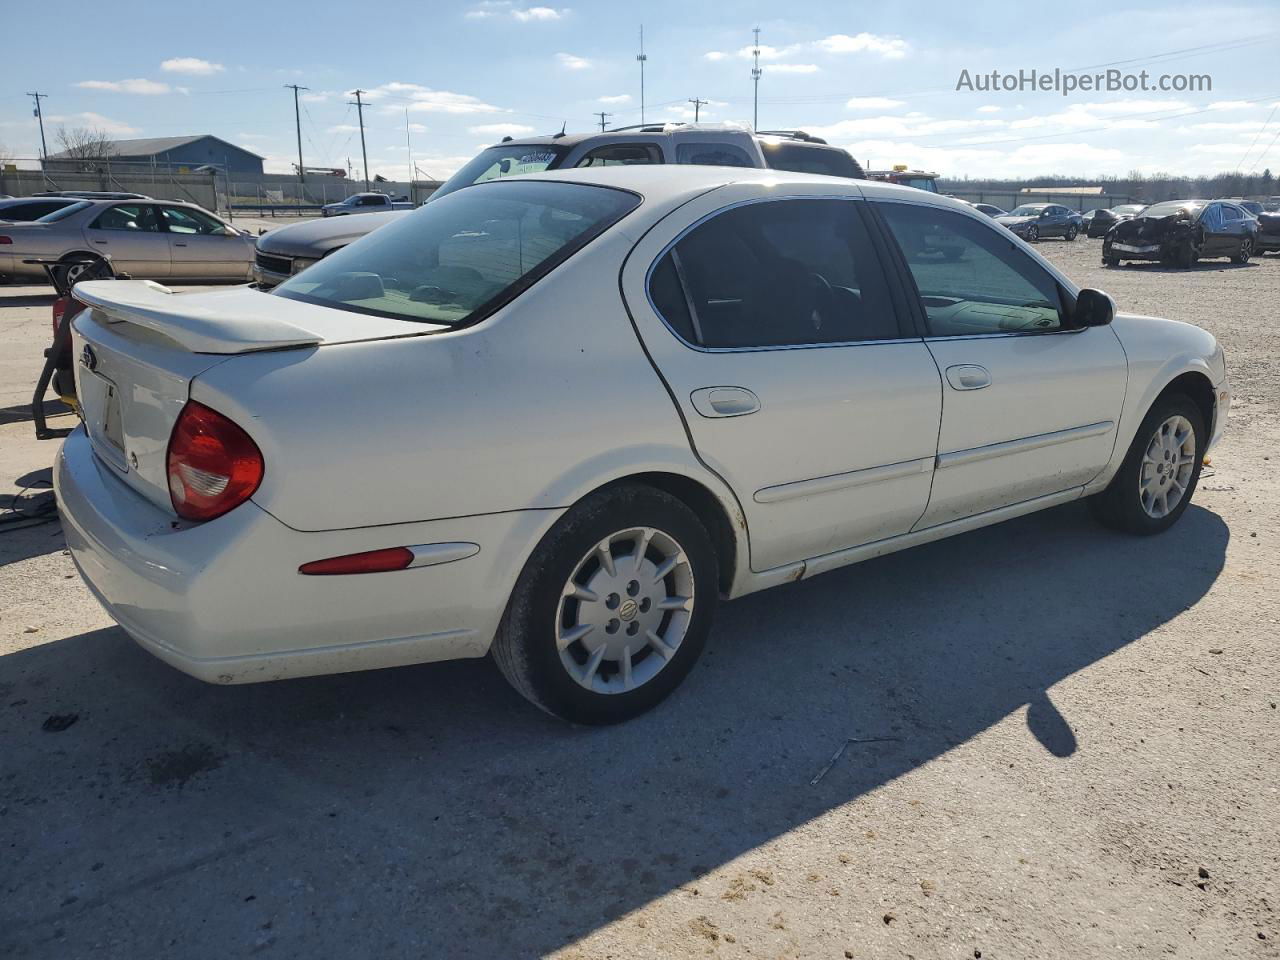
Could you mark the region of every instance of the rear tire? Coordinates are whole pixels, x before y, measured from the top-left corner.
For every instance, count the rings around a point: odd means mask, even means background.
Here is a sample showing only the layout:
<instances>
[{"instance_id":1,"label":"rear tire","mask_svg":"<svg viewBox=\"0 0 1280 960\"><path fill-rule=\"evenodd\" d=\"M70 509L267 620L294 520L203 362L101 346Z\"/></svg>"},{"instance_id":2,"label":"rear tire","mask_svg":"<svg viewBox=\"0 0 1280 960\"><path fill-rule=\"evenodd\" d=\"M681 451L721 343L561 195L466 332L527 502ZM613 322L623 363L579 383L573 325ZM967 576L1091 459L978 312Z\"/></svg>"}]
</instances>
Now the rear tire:
<instances>
[{"instance_id":1,"label":"rear tire","mask_svg":"<svg viewBox=\"0 0 1280 960\"><path fill-rule=\"evenodd\" d=\"M626 484L597 491L573 507L541 540L516 583L491 650L498 668L519 693L550 714L578 724L608 724L626 721L654 707L680 684L701 655L718 603L718 561L710 537L691 508L663 491L641 485Z\"/></svg>"},{"instance_id":2,"label":"rear tire","mask_svg":"<svg viewBox=\"0 0 1280 960\"><path fill-rule=\"evenodd\" d=\"M1243 265L1248 263L1253 252L1253 240L1247 237L1241 240L1241 243L1238 252L1231 258L1234 263Z\"/></svg>"},{"instance_id":3,"label":"rear tire","mask_svg":"<svg viewBox=\"0 0 1280 960\"><path fill-rule=\"evenodd\" d=\"M1064 238L1068 241L1074 241L1078 234L1078 228L1073 224L1067 228L1066 237Z\"/></svg>"},{"instance_id":4,"label":"rear tire","mask_svg":"<svg viewBox=\"0 0 1280 960\"><path fill-rule=\"evenodd\" d=\"M1139 535L1149 535L1162 532L1174 524L1187 509L1198 482L1208 437L1200 408L1184 394L1169 394L1157 400L1144 418L1118 471L1106 489L1087 500L1096 520L1113 529Z\"/></svg>"}]
</instances>

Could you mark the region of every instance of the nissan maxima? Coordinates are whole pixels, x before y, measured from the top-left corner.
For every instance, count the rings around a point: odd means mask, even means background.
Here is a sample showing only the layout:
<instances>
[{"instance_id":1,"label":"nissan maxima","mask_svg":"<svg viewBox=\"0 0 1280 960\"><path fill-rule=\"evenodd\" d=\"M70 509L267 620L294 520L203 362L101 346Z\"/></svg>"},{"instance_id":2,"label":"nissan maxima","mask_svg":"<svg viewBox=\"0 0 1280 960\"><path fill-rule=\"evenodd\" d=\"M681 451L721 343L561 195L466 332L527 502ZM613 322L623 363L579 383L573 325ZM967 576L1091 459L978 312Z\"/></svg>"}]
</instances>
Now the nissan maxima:
<instances>
[{"instance_id":1,"label":"nissan maxima","mask_svg":"<svg viewBox=\"0 0 1280 960\"><path fill-rule=\"evenodd\" d=\"M64 440L54 477L70 552L89 588L138 643L177 668L210 682L238 683L488 655L522 695L554 715L586 724L623 721L655 705L683 680L702 653L719 602L1085 497L1101 523L1133 534L1158 534L1177 522L1193 497L1205 453L1225 429L1230 395L1222 350L1209 333L1188 324L1119 312L1108 294L1078 286L1008 231L963 202L889 184L739 168L636 166L582 169L488 182L445 196L341 249L266 293L249 288L181 294L140 281L81 282L73 343L84 424ZM1149 563L1169 561L1152 545Z\"/></svg>"}]
</instances>

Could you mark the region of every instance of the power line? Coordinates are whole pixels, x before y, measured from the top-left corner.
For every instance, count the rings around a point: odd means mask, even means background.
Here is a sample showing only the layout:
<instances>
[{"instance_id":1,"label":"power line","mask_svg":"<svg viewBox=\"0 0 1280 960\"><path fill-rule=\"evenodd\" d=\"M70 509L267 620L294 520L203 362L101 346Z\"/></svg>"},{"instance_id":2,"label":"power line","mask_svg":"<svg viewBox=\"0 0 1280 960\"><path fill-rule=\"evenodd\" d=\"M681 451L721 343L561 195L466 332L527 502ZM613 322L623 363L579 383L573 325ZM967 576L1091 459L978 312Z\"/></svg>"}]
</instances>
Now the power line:
<instances>
[{"instance_id":1,"label":"power line","mask_svg":"<svg viewBox=\"0 0 1280 960\"><path fill-rule=\"evenodd\" d=\"M695 97L687 99L687 102L693 104L695 108L695 118L694 123L698 122L700 114L700 107L709 103L709 101L701 99Z\"/></svg>"},{"instance_id":2,"label":"power line","mask_svg":"<svg viewBox=\"0 0 1280 960\"><path fill-rule=\"evenodd\" d=\"M600 128L601 132L604 132L606 128L606 119L612 117L613 114L600 111L592 115L599 117Z\"/></svg>"},{"instance_id":3,"label":"power line","mask_svg":"<svg viewBox=\"0 0 1280 960\"><path fill-rule=\"evenodd\" d=\"M34 113L38 120L41 138L42 155L42 159L48 159L47 143L46 143L41 104L41 99L47 99L49 95L39 92L28 92L27 95L33 98L35 105Z\"/></svg>"},{"instance_id":4,"label":"power line","mask_svg":"<svg viewBox=\"0 0 1280 960\"><path fill-rule=\"evenodd\" d=\"M361 97L366 91L357 89L353 92L356 98L355 104L357 107L362 150L364 179L367 192L370 188L370 183L368 174L367 151L365 141L363 118L363 105Z\"/></svg>"}]
</instances>

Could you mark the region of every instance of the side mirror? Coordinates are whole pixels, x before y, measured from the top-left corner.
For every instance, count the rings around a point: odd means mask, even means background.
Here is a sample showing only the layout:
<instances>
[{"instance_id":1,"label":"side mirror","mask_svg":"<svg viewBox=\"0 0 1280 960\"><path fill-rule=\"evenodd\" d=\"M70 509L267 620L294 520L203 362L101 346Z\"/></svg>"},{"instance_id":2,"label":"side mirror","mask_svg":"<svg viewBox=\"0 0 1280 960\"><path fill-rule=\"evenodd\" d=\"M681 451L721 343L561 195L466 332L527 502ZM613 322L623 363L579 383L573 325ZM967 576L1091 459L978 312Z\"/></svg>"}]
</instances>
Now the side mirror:
<instances>
[{"instance_id":1,"label":"side mirror","mask_svg":"<svg viewBox=\"0 0 1280 960\"><path fill-rule=\"evenodd\" d=\"M1111 296L1100 290L1087 288L1079 291L1076 301L1074 317L1077 327L1096 327L1111 324L1117 310L1115 302Z\"/></svg>"}]
</instances>

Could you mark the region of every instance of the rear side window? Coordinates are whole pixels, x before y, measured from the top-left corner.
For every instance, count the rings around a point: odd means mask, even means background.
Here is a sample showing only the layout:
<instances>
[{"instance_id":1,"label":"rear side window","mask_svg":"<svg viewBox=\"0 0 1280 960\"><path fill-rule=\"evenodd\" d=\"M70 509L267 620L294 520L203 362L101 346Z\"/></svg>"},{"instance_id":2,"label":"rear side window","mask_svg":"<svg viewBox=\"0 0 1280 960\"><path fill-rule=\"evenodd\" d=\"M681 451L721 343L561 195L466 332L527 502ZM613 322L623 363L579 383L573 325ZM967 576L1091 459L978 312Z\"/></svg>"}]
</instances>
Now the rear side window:
<instances>
[{"instance_id":1,"label":"rear side window","mask_svg":"<svg viewBox=\"0 0 1280 960\"><path fill-rule=\"evenodd\" d=\"M593 149L575 165L583 167L660 164L664 161L660 150L655 144L616 144Z\"/></svg>"},{"instance_id":2,"label":"rear side window","mask_svg":"<svg viewBox=\"0 0 1280 960\"><path fill-rule=\"evenodd\" d=\"M710 348L751 348L839 343L896 338L900 335L882 269L854 200L790 199L746 204L711 217L679 240L655 265L648 280L651 301L676 334L692 344Z\"/></svg>"},{"instance_id":3,"label":"rear side window","mask_svg":"<svg viewBox=\"0 0 1280 960\"><path fill-rule=\"evenodd\" d=\"M641 200L634 194L616 189L550 181L519 181L461 190L435 201L335 252L274 289L276 295L354 312L399 319L458 325L477 319L506 303L636 207Z\"/></svg>"},{"instance_id":4,"label":"rear side window","mask_svg":"<svg viewBox=\"0 0 1280 960\"><path fill-rule=\"evenodd\" d=\"M862 178L862 170L848 153L837 148L827 148L788 142L775 142L761 141L761 147L767 165L771 168L794 172L852 178Z\"/></svg>"},{"instance_id":5,"label":"rear side window","mask_svg":"<svg viewBox=\"0 0 1280 960\"><path fill-rule=\"evenodd\" d=\"M32 221L58 210L68 205L67 201L34 201L27 203L22 203L0 206L0 219L8 219L26 221Z\"/></svg>"},{"instance_id":6,"label":"rear side window","mask_svg":"<svg viewBox=\"0 0 1280 960\"><path fill-rule=\"evenodd\" d=\"M754 167L755 165L745 151L733 144L705 142L685 142L676 145L676 159L678 164L707 165L745 167Z\"/></svg>"},{"instance_id":7,"label":"rear side window","mask_svg":"<svg viewBox=\"0 0 1280 960\"><path fill-rule=\"evenodd\" d=\"M956 212L920 204L880 202L876 205L896 240L916 284L925 315L928 335L937 337L1059 330L1065 326L1063 303L1057 281L1019 247L1004 229Z\"/></svg>"},{"instance_id":8,"label":"rear side window","mask_svg":"<svg viewBox=\"0 0 1280 960\"><path fill-rule=\"evenodd\" d=\"M53 223L69 217L82 211L93 205L88 201L79 201L68 206L64 206L39 218L39 222L46 223Z\"/></svg>"}]
</instances>

